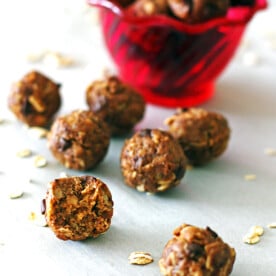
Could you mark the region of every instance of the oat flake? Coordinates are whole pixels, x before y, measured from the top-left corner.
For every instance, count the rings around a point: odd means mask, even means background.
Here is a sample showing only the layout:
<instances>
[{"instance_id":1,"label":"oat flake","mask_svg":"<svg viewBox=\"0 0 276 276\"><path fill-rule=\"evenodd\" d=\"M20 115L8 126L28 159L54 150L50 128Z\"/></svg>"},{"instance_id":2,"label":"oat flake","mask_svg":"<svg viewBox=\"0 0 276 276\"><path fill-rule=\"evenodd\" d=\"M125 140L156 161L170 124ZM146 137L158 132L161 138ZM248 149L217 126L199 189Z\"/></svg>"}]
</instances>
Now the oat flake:
<instances>
[{"instance_id":1,"label":"oat flake","mask_svg":"<svg viewBox=\"0 0 276 276\"><path fill-rule=\"evenodd\" d=\"M269 228L276 228L276 222L273 222L269 224L266 226Z\"/></svg>"},{"instance_id":2,"label":"oat flake","mask_svg":"<svg viewBox=\"0 0 276 276\"><path fill-rule=\"evenodd\" d=\"M243 241L244 243L251 244L255 244L259 242L260 240L260 236L256 235L252 235L248 234L244 236Z\"/></svg>"},{"instance_id":3,"label":"oat flake","mask_svg":"<svg viewBox=\"0 0 276 276\"><path fill-rule=\"evenodd\" d=\"M23 158L28 157L32 155L32 151L29 149L24 149L19 151L16 153L17 158L18 157Z\"/></svg>"},{"instance_id":4,"label":"oat flake","mask_svg":"<svg viewBox=\"0 0 276 276\"><path fill-rule=\"evenodd\" d=\"M12 199L17 199L22 197L24 193L22 190L18 189L18 190L13 191L9 193L9 198Z\"/></svg>"},{"instance_id":5,"label":"oat flake","mask_svg":"<svg viewBox=\"0 0 276 276\"><path fill-rule=\"evenodd\" d=\"M41 61L43 56L43 53L42 52L38 53L33 53L35 52L27 54L26 59L28 62L32 63L36 63Z\"/></svg>"},{"instance_id":6,"label":"oat flake","mask_svg":"<svg viewBox=\"0 0 276 276\"><path fill-rule=\"evenodd\" d=\"M244 243L251 244L255 244L259 242L260 240L260 235L261 237L264 233L264 230L262 226L256 225L254 226L252 226L247 234L244 236L243 241Z\"/></svg>"},{"instance_id":7,"label":"oat flake","mask_svg":"<svg viewBox=\"0 0 276 276\"><path fill-rule=\"evenodd\" d=\"M128 259L131 264L141 265L145 265L150 263L153 262L153 259L150 253L139 251L134 251L136 252L132 252L129 256Z\"/></svg>"},{"instance_id":8,"label":"oat flake","mask_svg":"<svg viewBox=\"0 0 276 276\"><path fill-rule=\"evenodd\" d=\"M276 156L276 149L274 148L266 148L264 151L265 154L271 156Z\"/></svg>"},{"instance_id":9,"label":"oat flake","mask_svg":"<svg viewBox=\"0 0 276 276\"><path fill-rule=\"evenodd\" d=\"M40 127L30 127L29 130L30 135L36 138L43 138L47 137L48 131L47 129Z\"/></svg>"},{"instance_id":10,"label":"oat flake","mask_svg":"<svg viewBox=\"0 0 276 276\"><path fill-rule=\"evenodd\" d=\"M34 166L38 168L41 168L46 166L47 165L47 161L43 156L39 155L37 155L36 157L35 155L34 162Z\"/></svg>"},{"instance_id":11,"label":"oat flake","mask_svg":"<svg viewBox=\"0 0 276 276\"><path fill-rule=\"evenodd\" d=\"M247 181L251 181L256 179L258 177L254 174L246 174L245 176L244 174L244 179Z\"/></svg>"},{"instance_id":12,"label":"oat flake","mask_svg":"<svg viewBox=\"0 0 276 276\"><path fill-rule=\"evenodd\" d=\"M60 67L68 67L73 65L74 63L73 59L58 52L51 52L52 51L45 53L45 54L42 61L43 61L44 64L57 68Z\"/></svg>"},{"instance_id":13,"label":"oat flake","mask_svg":"<svg viewBox=\"0 0 276 276\"><path fill-rule=\"evenodd\" d=\"M66 178L70 176L65 172L60 172L59 177L62 178Z\"/></svg>"},{"instance_id":14,"label":"oat flake","mask_svg":"<svg viewBox=\"0 0 276 276\"><path fill-rule=\"evenodd\" d=\"M252 226L249 231L249 232L252 236L256 235L258 236L262 236L264 234L264 230L262 226L256 225L254 226Z\"/></svg>"}]
</instances>

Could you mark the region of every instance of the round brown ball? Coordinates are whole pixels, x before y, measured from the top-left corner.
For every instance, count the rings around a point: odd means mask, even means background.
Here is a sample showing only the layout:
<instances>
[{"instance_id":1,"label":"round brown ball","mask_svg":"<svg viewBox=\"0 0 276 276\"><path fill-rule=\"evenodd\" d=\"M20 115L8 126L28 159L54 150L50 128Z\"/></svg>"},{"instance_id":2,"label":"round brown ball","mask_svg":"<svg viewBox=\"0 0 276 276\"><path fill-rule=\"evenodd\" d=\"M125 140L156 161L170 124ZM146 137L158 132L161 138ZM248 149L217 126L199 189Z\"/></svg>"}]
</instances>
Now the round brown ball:
<instances>
[{"instance_id":1,"label":"round brown ball","mask_svg":"<svg viewBox=\"0 0 276 276\"><path fill-rule=\"evenodd\" d=\"M190 1L184 0L168 0L168 5L173 15L179 19L185 22L192 24L203 22L216 18L225 16L229 7L229 0L188 0Z\"/></svg>"},{"instance_id":2,"label":"round brown ball","mask_svg":"<svg viewBox=\"0 0 276 276\"><path fill-rule=\"evenodd\" d=\"M155 15L158 14L167 14L168 12L168 7L167 0L136 0L126 9L127 13L138 17Z\"/></svg>"},{"instance_id":3,"label":"round brown ball","mask_svg":"<svg viewBox=\"0 0 276 276\"><path fill-rule=\"evenodd\" d=\"M159 265L162 275L169 276L178 276L182 275L189 276L197 275L208 276L226 276L231 273L235 259L236 251L223 241L215 232L208 227L204 229L195 226L184 224L174 230L172 239L168 241L163 250L162 256L159 262Z\"/></svg>"},{"instance_id":4,"label":"round brown ball","mask_svg":"<svg viewBox=\"0 0 276 276\"><path fill-rule=\"evenodd\" d=\"M106 184L99 179L92 176L71 177L56 179L49 183L46 195L45 204L45 217L48 225L59 239L66 240L83 240L90 237L96 237L105 232L109 229L111 223L111 219L113 215L113 205L112 196L110 191Z\"/></svg>"},{"instance_id":5,"label":"round brown ball","mask_svg":"<svg viewBox=\"0 0 276 276\"><path fill-rule=\"evenodd\" d=\"M59 109L61 104L61 97L59 92L61 85L56 83L41 73L36 71L32 71L27 74L19 81L13 84L10 93L8 97L8 104L9 108L17 118L17 119L30 126L37 126L44 127L48 126L56 113Z\"/></svg>"},{"instance_id":6,"label":"round brown ball","mask_svg":"<svg viewBox=\"0 0 276 276\"><path fill-rule=\"evenodd\" d=\"M48 134L48 146L55 158L61 162L67 168L78 170L87 170L93 168L103 160L107 153L110 142L110 132L107 124L90 111L76 110L67 115L58 117L54 122Z\"/></svg>"},{"instance_id":7,"label":"round brown ball","mask_svg":"<svg viewBox=\"0 0 276 276\"><path fill-rule=\"evenodd\" d=\"M105 121L111 127L111 134L115 136L122 135L128 132L143 118L145 110L145 102L142 96L125 84L115 76L110 76L103 80L96 80L89 85L86 90L86 100L90 110Z\"/></svg>"},{"instance_id":8,"label":"round brown ball","mask_svg":"<svg viewBox=\"0 0 276 276\"><path fill-rule=\"evenodd\" d=\"M186 166L186 158L179 144L168 132L157 129L144 129L137 132L129 139L126 139L122 149L120 158L121 170L125 183L129 186L136 189L141 192L149 192L151 193L162 192L178 185L185 174Z\"/></svg>"},{"instance_id":9,"label":"round brown ball","mask_svg":"<svg viewBox=\"0 0 276 276\"><path fill-rule=\"evenodd\" d=\"M218 113L208 111L201 108L191 108L187 109L181 109L177 110L176 114L166 119L165 124L169 127L169 131L180 143L188 160L191 165L201 165L206 163L221 155L227 148L230 137L230 130L227 119L222 115Z\"/></svg>"}]
</instances>

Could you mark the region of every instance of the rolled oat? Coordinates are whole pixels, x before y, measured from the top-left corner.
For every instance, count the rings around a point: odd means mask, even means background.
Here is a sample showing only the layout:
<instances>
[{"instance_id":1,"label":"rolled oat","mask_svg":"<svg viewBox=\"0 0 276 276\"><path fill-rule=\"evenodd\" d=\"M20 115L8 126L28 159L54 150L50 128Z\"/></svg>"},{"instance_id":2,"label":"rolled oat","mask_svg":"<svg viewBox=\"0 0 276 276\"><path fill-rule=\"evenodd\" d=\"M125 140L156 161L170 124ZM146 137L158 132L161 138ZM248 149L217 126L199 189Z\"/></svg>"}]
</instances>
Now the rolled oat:
<instances>
[{"instance_id":1,"label":"rolled oat","mask_svg":"<svg viewBox=\"0 0 276 276\"><path fill-rule=\"evenodd\" d=\"M257 177L255 174L247 174L245 175L244 176L244 180L249 181L255 180Z\"/></svg>"},{"instance_id":2,"label":"rolled oat","mask_svg":"<svg viewBox=\"0 0 276 276\"><path fill-rule=\"evenodd\" d=\"M153 259L150 253L145 252L141 251L134 251L136 252L132 252L129 256L128 259L131 264L141 265L145 265L150 263L153 262Z\"/></svg>"},{"instance_id":3,"label":"rolled oat","mask_svg":"<svg viewBox=\"0 0 276 276\"><path fill-rule=\"evenodd\" d=\"M273 222L269 224L266 226L269 228L276 228L276 222Z\"/></svg>"},{"instance_id":4,"label":"rolled oat","mask_svg":"<svg viewBox=\"0 0 276 276\"><path fill-rule=\"evenodd\" d=\"M260 237L261 236L248 234L244 236L243 241L244 243L251 244L255 244L259 242L260 241Z\"/></svg>"},{"instance_id":5,"label":"rolled oat","mask_svg":"<svg viewBox=\"0 0 276 276\"><path fill-rule=\"evenodd\" d=\"M38 168L41 168L47 166L47 162L48 163L46 159L42 156L41 155L37 155L36 157L35 155L34 162L34 166Z\"/></svg>"},{"instance_id":6,"label":"rolled oat","mask_svg":"<svg viewBox=\"0 0 276 276\"><path fill-rule=\"evenodd\" d=\"M43 138L47 137L48 131L47 129L40 127L30 127L29 130L30 135L36 138Z\"/></svg>"},{"instance_id":7,"label":"rolled oat","mask_svg":"<svg viewBox=\"0 0 276 276\"><path fill-rule=\"evenodd\" d=\"M18 157L23 158L28 157L32 155L32 151L29 149L24 149L19 151L16 153L17 158Z\"/></svg>"},{"instance_id":8,"label":"rolled oat","mask_svg":"<svg viewBox=\"0 0 276 276\"><path fill-rule=\"evenodd\" d=\"M15 190L9 193L9 198L12 199L17 199L22 197L24 193L24 191L20 189L16 189L18 190Z\"/></svg>"}]
</instances>

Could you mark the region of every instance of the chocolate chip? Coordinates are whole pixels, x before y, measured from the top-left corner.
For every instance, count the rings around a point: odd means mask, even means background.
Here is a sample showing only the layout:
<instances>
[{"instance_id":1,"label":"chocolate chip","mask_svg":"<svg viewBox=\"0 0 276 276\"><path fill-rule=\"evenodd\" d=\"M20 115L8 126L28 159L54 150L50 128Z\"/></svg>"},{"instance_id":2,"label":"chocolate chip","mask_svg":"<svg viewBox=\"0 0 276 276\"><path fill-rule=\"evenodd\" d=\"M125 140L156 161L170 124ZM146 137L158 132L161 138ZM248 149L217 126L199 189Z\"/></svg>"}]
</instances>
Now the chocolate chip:
<instances>
[{"instance_id":1,"label":"chocolate chip","mask_svg":"<svg viewBox=\"0 0 276 276\"><path fill-rule=\"evenodd\" d=\"M210 227L207 226L206 229L209 233L210 231L210 234L213 236L211 237L217 238L218 237L217 233L213 231Z\"/></svg>"},{"instance_id":2,"label":"chocolate chip","mask_svg":"<svg viewBox=\"0 0 276 276\"><path fill-rule=\"evenodd\" d=\"M136 169L141 167L143 162L143 159L140 157L136 157L138 156L134 157L134 159L133 159L135 164L134 165L135 170Z\"/></svg>"},{"instance_id":3,"label":"chocolate chip","mask_svg":"<svg viewBox=\"0 0 276 276\"><path fill-rule=\"evenodd\" d=\"M98 101L94 101L93 104L92 106L91 104L91 109L93 112L97 112L101 110L107 103L107 100L105 96L103 95L98 95L97 100ZM114 118L113 119L114 121Z\"/></svg>"},{"instance_id":4,"label":"chocolate chip","mask_svg":"<svg viewBox=\"0 0 276 276\"><path fill-rule=\"evenodd\" d=\"M87 177L85 176L83 176L79 178L81 186L84 188L86 187L87 183ZM91 179L96 179L93 177L91 177Z\"/></svg>"},{"instance_id":5,"label":"chocolate chip","mask_svg":"<svg viewBox=\"0 0 276 276\"><path fill-rule=\"evenodd\" d=\"M21 112L25 115L28 115L32 113L32 106L29 102L27 98L26 98L22 104L21 108Z\"/></svg>"},{"instance_id":6,"label":"chocolate chip","mask_svg":"<svg viewBox=\"0 0 276 276\"><path fill-rule=\"evenodd\" d=\"M185 250L187 254L190 259L196 260L200 257L204 255L204 249L201 245L194 243L190 243L189 245L188 243L185 249Z\"/></svg>"},{"instance_id":7,"label":"chocolate chip","mask_svg":"<svg viewBox=\"0 0 276 276\"><path fill-rule=\"evenodd\" d=\"M145 137L149 136L150 138L151 134L151 129L144 129L140 131L139 134L140 137Z\"/></svg>"},{"instance_id":8,"label":"chocolate chip","mask_svg":"<svg viewBox=\"0 0 276 276\"><path fill-rule=\"evenodd\" d=\"M182 179L185 173L185 170L183 166L179 166L174 172L175 175L177 179Z\"/></svg>"},{"instance_id":9,"label":"chocolate chip","mask_svg":"<svg viewBox=\"0 0 276 276\"><path fill-rule=\"evenodd\" d=\"M71 147L72 143L71 140L68 140L64 138L61 138L59 142L59 149L60 151L64 151Z\"/></svg>"},{"instance_id":10,"label":"chocolate chip","mask_svg":"<svg viewBox=\"0 0 276 276\"><path fill-rule=\"evenodd\" d=\"M41 214L44 215L46 211L46 200L44 199L42 199L41 204Z\"/></svg>"}]
</instances>

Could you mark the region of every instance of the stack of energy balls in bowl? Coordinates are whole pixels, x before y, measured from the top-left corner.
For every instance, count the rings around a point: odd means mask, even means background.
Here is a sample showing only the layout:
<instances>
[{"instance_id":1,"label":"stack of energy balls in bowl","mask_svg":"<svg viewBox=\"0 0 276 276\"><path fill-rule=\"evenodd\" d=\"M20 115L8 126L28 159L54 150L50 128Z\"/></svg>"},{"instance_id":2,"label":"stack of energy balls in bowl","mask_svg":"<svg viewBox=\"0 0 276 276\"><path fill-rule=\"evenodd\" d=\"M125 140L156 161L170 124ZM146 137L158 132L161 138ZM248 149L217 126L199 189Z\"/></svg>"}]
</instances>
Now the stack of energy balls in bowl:
<instances>
[{"instance_id":1,"label":"stack of energy balls in bowl","mask_svg":"<svg viewBox=\"0 0 276 276\"><path fill-rule=\"evenodd\" d=\"M127 12L139 17L143 16L147 16L157 14L164 14L177 19L183 22L186 22L192 24L203 22L212 19L225 16L227 12L230 7L239 5L244 6L254 6L254 0L211 0L146 0L119 0L118 3L124 7L127 7Z\"/></svg>"},{"instance_id":2,"label":"stack of energy balls in bowl","mask_svg":"<svg viewBox=\"0 0 276 276\"><path fill-rule=\"evenodd\" d=\"M240 43L243 34L252 17L267 6L266 0L195 0L191 1L181 0L87 0L88 3L99 8L101 29L106 47L117 69L120 78L143 95L146 101L154 104L172 107L186 107L198 105L211 98L215 92L215 86L217 79L232 59Z\"/></svg>"}]
</instances>

